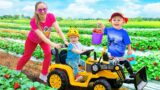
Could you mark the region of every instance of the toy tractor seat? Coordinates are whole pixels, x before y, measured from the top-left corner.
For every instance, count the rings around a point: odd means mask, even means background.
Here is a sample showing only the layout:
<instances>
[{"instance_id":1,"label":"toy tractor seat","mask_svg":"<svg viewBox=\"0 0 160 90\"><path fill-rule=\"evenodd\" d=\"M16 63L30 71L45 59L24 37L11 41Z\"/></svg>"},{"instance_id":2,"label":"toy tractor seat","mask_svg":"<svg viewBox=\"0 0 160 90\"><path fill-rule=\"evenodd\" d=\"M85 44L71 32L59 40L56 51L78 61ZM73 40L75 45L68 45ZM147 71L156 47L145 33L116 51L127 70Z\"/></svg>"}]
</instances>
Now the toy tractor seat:
<instances>
[{"instance_id":1,"label":"toy tractor seat","mask_svg":"<svg viewBox=\"0 0 160 90\"><path fill-rule=\"evenodd\" d=\"M56 49L52 49L51 52L51 54L55 56L55 63L67 64L66 63L67 53L67 49L65 48L63 48L59 50L55 48Z\"/></svg>"},{"instance_id":2,"label":"toy tractor seat","mask_svg":"<svg viewBox=\"0 0 160 90\"><path fill-rule=\"evenodd\" d=\"M64 48L58 49L55 48L51 50L51 54L55 56L55 63L56 63L59 64L57 63L66 64L67 52L67 48ZM90 55L91 51L95 50L93 49L89 49L91 50L88 50L82 53L81 55L86 55L88 58Z\"/></svg>"},{"instance_id":3,"label":"toy tractor seat","mask_svg":"<svg viewBox=\"0 0 160 90\"><path fill-rule=\"evenodd\" d=\"M61 50L59 54L60 62L60 63L65 64L66 64L67 52L67 50L65 49L63 50Z\"/></svg>"}]
</instances>

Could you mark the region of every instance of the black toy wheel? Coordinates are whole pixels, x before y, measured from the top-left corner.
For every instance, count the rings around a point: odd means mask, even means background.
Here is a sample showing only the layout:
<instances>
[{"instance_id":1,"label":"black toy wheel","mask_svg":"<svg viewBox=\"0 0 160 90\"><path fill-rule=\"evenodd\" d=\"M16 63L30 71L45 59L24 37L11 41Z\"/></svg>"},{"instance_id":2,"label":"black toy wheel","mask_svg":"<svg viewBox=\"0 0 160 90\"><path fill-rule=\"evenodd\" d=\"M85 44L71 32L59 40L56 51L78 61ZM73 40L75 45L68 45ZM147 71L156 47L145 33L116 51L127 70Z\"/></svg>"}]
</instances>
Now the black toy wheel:
<instances>
[{"instance_id":1,"label":"black toy wheel","mask_svg":"<svg viewBox=\"0 0 160 90\"><path fill-rule=\"evenodd\" d=\"M116 89L120 88L123 84L123 82L121 81L111 80L110 83L112 88Z\"/></svg>"},{"instance_id":2,"label":"black toy wheel","mask_svg":"<svg viewBox=\"0 0 160 90\"><path fill-rule=\"evenodd\" d=\"M57 69L53 71L49 73L49 74L47 78L47 82L49 86L55 88L59 90L63 90L68 86L69 82L68 83L68 78L65 72L61 70Z\"/></svg>"},{"instance_id":3,"label":"black toy wheel","mask_svg":"<svg viewBox=\"0 0 160 90\"><path fill-rule=\"evenodd\" d=\"M107 80L103 79L99 79L95 81L93 85L93 89L91 90L111 90L111 87Z\"/></svg>"},{"instance_id":4,"label":"black toy wheel","mask_svg":"<svg viewBox=\"0 0 160 90\"><path fill-rule=\"evenodd\" d=\"M101 69L99 64L97 63L96 63L92 65L91 68L93 74L98 73L96 72L100 71L100 69Z\"/></svg>"}]
</instances>

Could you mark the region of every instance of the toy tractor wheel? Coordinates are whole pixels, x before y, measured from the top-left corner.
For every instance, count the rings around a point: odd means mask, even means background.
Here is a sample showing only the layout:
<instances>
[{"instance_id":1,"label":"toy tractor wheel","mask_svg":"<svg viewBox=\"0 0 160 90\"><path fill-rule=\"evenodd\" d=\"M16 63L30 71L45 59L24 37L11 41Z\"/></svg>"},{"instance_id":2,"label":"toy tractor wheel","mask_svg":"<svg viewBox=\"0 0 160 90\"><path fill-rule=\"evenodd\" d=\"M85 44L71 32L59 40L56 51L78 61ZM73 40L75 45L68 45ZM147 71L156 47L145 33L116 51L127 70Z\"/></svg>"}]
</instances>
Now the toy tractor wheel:
<instances>
[{"instance_id":1,"label":"toy tractor wheel","mask_svg":"<svg viewBox=\"0 0 160 90\"><path fill-rule=\"evenodd\" d=\"M47 78L48 85L59 90L63 90L68 86L69 82L68 83L68 78L65 72L61 70L57 69L49 73L48 77Z\"/></svg>"},{"instance_id":2,"label":"toy tractor wheel","mask_svg":"<svg viewBox=\"0 0 160 90\"><path fill-rule=\"evenodd\" d=\"M116 89L120 88L123 84L123 82L121 81L112 80L111 82L110 80L111 86L112 88Z\"/></svg>"},{"instance_id":3,"label":"toy tractor wheel","mask_svg":"<svg viewBox=\"0 0 160 90\"><path fill-rule=\"evenodd\" d=\"M107 83L109 82L104 79L99 79L95 81L93 85L93 90L111 90L111 87L109 83Z\"/></svg>"}]
</instances>

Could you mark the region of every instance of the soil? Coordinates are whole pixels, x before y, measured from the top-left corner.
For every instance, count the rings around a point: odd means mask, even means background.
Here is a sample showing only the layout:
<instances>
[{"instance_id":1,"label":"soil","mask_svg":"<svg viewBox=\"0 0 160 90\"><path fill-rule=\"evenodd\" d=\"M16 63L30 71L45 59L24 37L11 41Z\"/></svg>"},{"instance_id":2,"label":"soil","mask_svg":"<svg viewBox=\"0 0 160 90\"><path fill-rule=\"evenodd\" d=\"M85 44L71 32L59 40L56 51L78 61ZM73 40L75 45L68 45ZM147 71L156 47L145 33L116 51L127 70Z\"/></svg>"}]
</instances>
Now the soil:
<instances>
[{"instance_id":1,"label":"soil","mask_svg":"<svg viewBox=\"0 0 160 90\"><path fill-rule=\"evenodd\" d=\"M29 60L25 66L24 67L22 71L22 72L28 76L28 78L32 80L33 81L37 81L40 73L41 72L41 68L42 64L41 62L36 62ZM17 63L19 59L20 58L15 56L8 54L10 53L7 53L0 51L0 65L6 66L11 69L14 69L15 71Z\"/></svg>"},{"instance_id":2,"label":"soil","mask_svg":"<svg viewBox=\"0 0 160 90\"><path fill-rule=\"evenodd\" d=\"M38 78L41 71L42 66L42 62L36 62L31 60L30 59L24 67L22 71L23 73L27 75L29 79L33 81L37 81L46 85L48 85L42 81ZM20 58L12 55L11 55L8 53L1 51L0 52L0 65L6 66L11 69L14 69L15 71L17 63L19 59ZM70 87L67 89L65 90L72 90L70 89L75 90L89 90L90 88L91 87L87 88L74 87ZM127 88L123 87L118 90L128 90Z\"/></svg>"}]
</instances>

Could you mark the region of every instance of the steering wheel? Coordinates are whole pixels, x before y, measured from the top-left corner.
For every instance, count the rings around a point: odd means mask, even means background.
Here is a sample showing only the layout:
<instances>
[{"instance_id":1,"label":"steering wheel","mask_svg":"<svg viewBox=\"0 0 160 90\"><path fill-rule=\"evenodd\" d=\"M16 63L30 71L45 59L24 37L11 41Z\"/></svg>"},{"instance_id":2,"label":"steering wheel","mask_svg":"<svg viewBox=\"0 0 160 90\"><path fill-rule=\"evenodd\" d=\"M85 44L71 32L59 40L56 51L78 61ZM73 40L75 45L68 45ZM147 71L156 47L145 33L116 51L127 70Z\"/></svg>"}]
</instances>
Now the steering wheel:
<instances>
[{"instance_id":1,"label":"steering wheel","mask_svg":"<svg viewBox=\"0 0 160 90\"><path fill-rule=\"evenodd\" d=\"M89 56L92 50L93 52L94 50L95 49L90 49L88 50L84 51L86 52L81 53L81 55L85 55Z\"/></svg>"}]
</instances>

